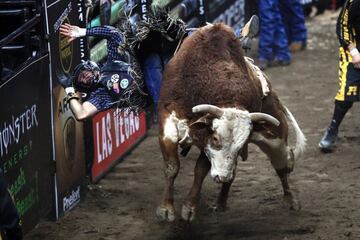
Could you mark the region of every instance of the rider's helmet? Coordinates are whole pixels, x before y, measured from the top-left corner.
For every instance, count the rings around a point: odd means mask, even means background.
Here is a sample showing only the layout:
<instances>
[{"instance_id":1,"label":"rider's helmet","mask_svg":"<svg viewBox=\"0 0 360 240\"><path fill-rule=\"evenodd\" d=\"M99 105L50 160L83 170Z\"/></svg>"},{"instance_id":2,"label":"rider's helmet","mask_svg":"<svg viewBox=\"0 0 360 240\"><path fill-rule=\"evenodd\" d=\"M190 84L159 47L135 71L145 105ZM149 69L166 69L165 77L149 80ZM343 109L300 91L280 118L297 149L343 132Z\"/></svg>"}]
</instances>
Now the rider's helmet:
<instances>
[{"instance_id":1,"label":"rider's helmet","mask_svg":"<svg viewBox=\"0 0 360 240\"><path fill-rule=\"evenodd\" d=\"M76 66L73 72L72 79L73 77L73 84L76 89L77 90L81 92L88 92L94 90L97 86L99 82L100 74L100 69L98 65L94 62L89 60L83 62Z\"/></svg>"}]
</instances>

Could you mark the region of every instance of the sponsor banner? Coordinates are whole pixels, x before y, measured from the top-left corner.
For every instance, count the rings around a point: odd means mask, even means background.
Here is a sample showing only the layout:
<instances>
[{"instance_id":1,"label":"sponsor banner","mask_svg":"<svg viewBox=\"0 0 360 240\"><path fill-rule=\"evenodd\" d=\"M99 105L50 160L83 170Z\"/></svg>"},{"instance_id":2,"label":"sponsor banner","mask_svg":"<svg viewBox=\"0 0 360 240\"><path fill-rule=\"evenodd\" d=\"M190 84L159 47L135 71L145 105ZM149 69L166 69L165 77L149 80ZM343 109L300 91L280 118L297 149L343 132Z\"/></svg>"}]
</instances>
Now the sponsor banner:
<instances>
[{"instance_id":1,"label":"sponsor banner","mask_svg":"<svg viewBox=\"0 0 360 240\"><path fill-rule=\"evenodd\" d=\"M136 22L140 20L146 20L148 16L149 12L155 9L164 9L169 12L174 17L178 17L182 19L189 24L188 27L197 27L206 23L205 15L206 4L206 0L181 0L183 1L175 0L128 0L125 8L128 13L132 9L131 21Z\"/></svg>"},{"instance_id":2,"label":"sponsor banner","mask_svg":"<svg viewBox=\"0 0 360 240\"><path fill-rule=\"evenodd\" d=\"M207 11L206 0L197 0L198 6L197 4L197 9L196 14L197 12L197 17L199 20L199 26L202 26L206 24L207 20L206 13ZM190 27L192 27L191 25Z\"/></svg>"},{"instance_id":3,"label":"sponsor banner","mask_svg":"<svg viewBox=\"0 0 360 240\"><path fill-rule=\"evenodd\" d=\"M131 11L132 14L130 18L132 22L137 22L141 20L147 20L151 5L152 0L127 0L126 6L125 8L128 13L130 13Z\"/></svg>"},{"instance_id":4,"label":"sponsor banner","mask_svg":"<svg viewBox=\"0 0 360 240\"><path fill-rule=\"evenodd\" d=\"M151 5L151 9L160 8L170 10L170 14L174 17L178 17L187 22L188 27L196 27L200 26L205 25L206 21L206 0L180 0L182 1L174 0L152 0Z\"/></svg>"},{"instance_id":5,"label":"sponsor banner","mask_svg":"<svg viewBox=\"0 0 360 240\"><path fill-rule=\"evenodd\" d=\"M80 186L79 186L72 190L72 191L69 196L64 196L63 199L63 211L66 212L72 209L80 200L81 199L80 194Z\"/></svg>"},{"instance_id":6,"label":"sponsor banner","mask_svg":"<svg viewBox=\"0 0 360 240\"><path fill-rule=\"evenodd\" d=\"M151 9L160 8L168 10L172 16L181 18L188 23L188 27L196 27L204 25L206 21L211 22L223 22L231 26L236 27L243 26L245 15L245 0L180 0L129 0L128 2L127 9L130 9L134 6L136 6L132 12L134 14L130 17L137 20L142 19L147 19L148 14Z\"/></svg>"},{"instance_id":7,"label":"sponsor banner","mask_svg":"<svg viewBox=\"0 0 360 240\"><path fill-rule=\"evenodd\" d=\"M77 39L69 43L67 38L60 36L59 31L61 24L67 23L81 27L85 27L85 9L81 0L61 0L47 5L47 17L51 63L52 90L53 112L54 154L54 159L56 163L55 188L55 207L56 217L58 218L65 212L73 208L80 201L80 186L86 174L84 150L84 136L83 123L77 121L73 115L68 105L65 101L65 94L63 88L59 84L59 78L66 78L70 76L74 68L83 60L88 59L88 55L86 38Z\"/></svg>"},{"instance_id":8,"label":"sponsor banner","mask_svg":"<svg viewBox=\"0 0 360 240\"><path fill-rule=\"evenodd\" d=\"M99 180L113 165L133 148L145 135L147 130L146 125L146 121L144 111L137 114L133 112L120 109L112 109L98 113L92 120L94 155L92 170L92 181L95 182Z\"/></svg>"},{"instance_id":9,"label":"sponsor banner","mask_svg":"<svg viewBox=\"0 0 360 240\"><path fill-rule=\"evenodd\" d=\"M54 173L52 162L51 119L51 103L49 75L49 54L43 56L35 59L20 70L4 84L0 86L0 167L8 184L8 188L17 208L22 220L24 232L26 232L35 226L38 222L40 218L49 214L52 208L52 177Z\"/></svg>"},{"instance_id":10,"label":"sponsor banner","mask_svg":"<svg viewBox=\"0 0 360 240\"><path fill-rule=\"evenodd\" d=\"M245 9L245 0L213 0L211 1L207 1L208 6L207 7L208 11L207 12L207 21L215 23L218 22L222 22L235 28L240 27L244 25Z\"/></svg>"},{"instance_id":11,"label":"sponsor banner","mask_svg":"<svg viewBox=\"0 0 360 240\"><path fill-rule=\"evenodd\" d=\"M168 9L173 9L176 5L180 4L185 1L183 0L152 0L151 3L152 10L153 9L157 8Z\"/></svg>"}]
</instances>

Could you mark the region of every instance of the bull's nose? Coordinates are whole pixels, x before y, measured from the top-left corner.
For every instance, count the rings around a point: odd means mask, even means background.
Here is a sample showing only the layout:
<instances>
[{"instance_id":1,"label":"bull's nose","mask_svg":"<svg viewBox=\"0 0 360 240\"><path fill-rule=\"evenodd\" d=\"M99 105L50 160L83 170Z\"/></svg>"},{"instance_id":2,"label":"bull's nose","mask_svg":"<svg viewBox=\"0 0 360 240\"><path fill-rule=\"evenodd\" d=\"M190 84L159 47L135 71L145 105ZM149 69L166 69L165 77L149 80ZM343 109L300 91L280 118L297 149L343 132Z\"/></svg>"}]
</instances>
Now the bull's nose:
<instances>
[{"instance_id":1,"label":"bull's nose","mask_svg":"<svg viewBox=\"0 0 360 240\"><path fill-rule=\"evenodd\" d=\"M221 183L220 177L217 175L213 178L216 183Z\"/></svg>"},{"instance_id":2,"label":"bull's nose","mask_svg":"<svg viewBox=\"0 0 360 240\"><path fill-rule=\"evenodd\" d=\"M213 178L216 183L223 183L228 182L231 180L228 178L217 175Z\"/></svg>"}]
</instances>

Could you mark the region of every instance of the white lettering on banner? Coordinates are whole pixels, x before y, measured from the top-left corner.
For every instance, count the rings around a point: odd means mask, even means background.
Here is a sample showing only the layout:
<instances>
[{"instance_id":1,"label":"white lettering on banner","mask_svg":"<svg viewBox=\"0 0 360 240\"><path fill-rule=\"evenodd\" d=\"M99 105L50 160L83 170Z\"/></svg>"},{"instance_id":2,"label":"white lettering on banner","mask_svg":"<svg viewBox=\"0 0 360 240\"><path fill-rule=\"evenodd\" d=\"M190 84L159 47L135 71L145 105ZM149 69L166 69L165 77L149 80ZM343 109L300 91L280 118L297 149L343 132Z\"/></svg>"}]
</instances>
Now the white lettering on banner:
<instances>
[{"instance_id":1,"label":"white lettering on banner","mask_svg":"<svg viewBox=\"0 0 360 240\"><path fill-rule=\"evenodd\" d=\"M79 14L78 19L82 22L84 18L83 15L82 5L81 1L78 1L77 6L78 4L78 12Z\"/></svg>"},{"instance_id":2,"label":"white lettering on banner","mask_svg":"<svg viewBox=\"0 0 360 240\"><path fill-rule=\"evenodd\" d=\"M79 185L75 191L74 189L69 197L64 197L63 200L63 211L65 212L71 210L80 200L80 187Z\"/></svg>"},{"instance_id":3,"label":"white lettering on banner","mask_svg":"<svg viewBox=\"0 0 360 240\"><path fill-rule=\"evenodd\" d=\"M79 39L80 55L81 60L85 60L85 52L87 47L85 43L85 37L83 37ZM84 13L85 9L83 9L82 0L78 0L77 7L78 5L78 14L79 14L78 18L80 22L84 22Z\"/></svg>"},{"instance_id":4,"label":"white lettering on banner","mask_svg":"<svg viewBox=\"0 0 360 240\"><path fill-rule=\"evenodd\" d=\"M111 119L109 111L106 116L106 120L107 132L107 142L108 154L111 155L112 153L112 144L111 127Z\"/></svg>"},{"instance_id":5,"label":"white lettering on banner","mask_svg":"<svg viewBox=\"0 0 360 240\"><path fill-rule=\"evenodd\" d=\"M0 123L0 156L8 154L8 148L11 144L15 144L19 143L20 137L30 130L30 129L39 125L36 113L37 107L36 103L27 109L21 114L16 117L12 116L9 122ZM1 130L1 125L3 127Z\"/></svg>"},{"instance_id":6,"label":"white lettering on banner","mask_svg":"<svg viewBox=\"0 0 360 240\"><path fill-rule=\"evenodd\" d=\"M147 20L147 0L141 0L141 12L142 18L143 20Z\"/></svg>"},{"instance_id":7,"label":"white lettering on banner","mask_svg":"<svg viewBox=\"0 0 360 240\"><path fill-rule=\"evenodd\" d=\"M84 38L80 38L80 42L79 40L80 46L80 56L81 60L84 60L85 58L85 42Z\"/></svg>"},{"instance_id":8,"label":"white lettering on banner","mask_svg":"<svg viewBox=\"0 0 360 240\"><path fill-rule=\"evenodd\" d=\"M199 13L200 15L204 15L205 13L204 1L202 0L200 0L199 9Z\"/></svg>"},{"instance_id":9,"label":"white lettering on banner","mask_svg":"<svg viewBox=\"0 0 360 240\"><path fill-rule=\"evenodd\" d=\"M118 111L119 110L117 110L113 112L114 125L115 137L115 144L117 148L119 145L120 138L119 131L119 118L117 117Z\"/></svg>"},{"instance_id":10,"label":"white lettering on banner","mask_svg":"<svg viewBox=\"0 0 360 240\"><path fill-rule=\"evenodd\" d=\"M54 32L55 34L58 30L60 26L68 16L72 9L72 6L70 1L67 7L60 16L57 20L54 25Z\"/></svg>"},{"instance_id":11,"label":"white lettering on banner","mask_svg":"<svg viewBox=\"0 0 360 240\"><path fill-rule=\"evenodd\" d=\"M137 115L136 113L134 121L135 123L135 131L138 131L140 127L140 121L138 113Z\"/></svg>"},{"instance_id":12,"label":"white lettering on banner","mask_svg":"<svg viewBox=\"0 0 360 240\"><path fill-rule=\"evenodd\" d=\"M244 24L244 0L237 0L233 5L229 7L226 11L217 17L213 22L222 22L233 27L238 26L243 26Z\"/></svg>"},{"instance_id":13,"label":"white lettering on banner","mask_svg":"<svg viewBox=\"0 0 360 240\"><path fill-rule=\"evenodd\" d=\"M125 139L125 136L123 132L124 120L123 116L122 118L120 111L118 117L120 117L120 122L119 120L120 124L120 131L119 131L121 139L120 138L120 143L124 143Z\"/></svg>"},{"instance_id":14,"label":"white lettering on banner","mask_svg":"<svg viewBox=\"0 0 360 240\"><path fill-rule=\"evenodd\" d=\"M99 163L110 156L114 152L114 147L118 148L135 133L140 130L140 119L139 115L129 111L117 109L113 111L113 115L109 112L95 123L95 129L96 133L94 135L96 138L97 162ZM113 130L113 135L111 134Z\"/></svg>"},{"instance_id":15,"label":"white lettering on banner","mask_svg":"<svg viewBox=\"0 0 360 240\"><path fill-rule=\"evenodd\" d=\"M104 159L108 157L107 145L106 132L105 118L103 116L102 119L102 126L101 124L102 128L102 159Z\"/></svg>"},{"instance_id":16,"label":"white lettering on banner","mask_svg":"<svg viewBox=\"0 0 360 240\"><path fill-rule=\"evenodd\" d=\"M127 112L124 119L125 135L126 139L128 139L130 134L129 123L128 113Z\"/></svg>"},{"instance_id":17,"label":"white lettering on banner","mask_svg":"<svg viewBox=\"0 0 360 240\"><path fill-rule=\"evenodd\" d=\"M122 143L123 141L123 135L120 134L120 130L122 126L122 118L118 116L120 113L120 112L117 108L117 110L113 112L115 131L115 137L116 143L116 147L119 147L120 143L120 139Z\"/></svg>"},{"instance_id":18,"label":"white lettering on banner","mask_svg":"<svg viewBox=\"0 0 360 240\"><path fill-rule=\"evenodd\" d=\"M99 135L99 122L96 122L96 136L97 142L96 140L97 144L97 154L98 152L97 157L98 161L97 161L98 163L102 161L101 151L100 150Z\"/></svg>"}]
</instances>

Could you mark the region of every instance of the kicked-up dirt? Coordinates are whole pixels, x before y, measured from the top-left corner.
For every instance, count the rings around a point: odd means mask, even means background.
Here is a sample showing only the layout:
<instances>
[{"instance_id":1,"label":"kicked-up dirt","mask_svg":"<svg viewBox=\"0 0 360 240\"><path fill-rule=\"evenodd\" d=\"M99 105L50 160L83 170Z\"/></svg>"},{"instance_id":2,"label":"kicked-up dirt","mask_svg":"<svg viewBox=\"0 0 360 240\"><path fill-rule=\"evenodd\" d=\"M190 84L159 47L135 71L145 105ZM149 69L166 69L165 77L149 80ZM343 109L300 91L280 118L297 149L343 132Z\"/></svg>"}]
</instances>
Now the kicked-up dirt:
<instances>
[{"instance_id":1,"label":"kicked-up dirt","mask_svg":"<svg viewBox=\"0 0 360 240\"><path fill-rule=\"evenodd\" d=\"M128 157L96 185L90 185L85 199L72 211L57 222L43 220L36 228L26 235L25 239L45 239L108 240L112 239L139 240L143 239L200 240L210 239L281 240L325 240L360 239L360 108L356 103L345 118L341 127L335 151L329 154L320 153L317 145L332 116L334 96L337 90L338 44L335 32L336 13L327 12L322 15L308 20L309 39L307 50L294 54L292 64L287 67L271 68L265 71L270 77L273 87L278 93L281 99L293 113L308 139L306 154L296 164L294 172L290 176L291 185L302 207L299 211L288 210L282 202L283 193L280 181L265 155L252 145L249 150L249 159L245 162L239 162L235 181L230 191L227 212L216 212L212 209L221 186L214 183L209 177L205 179L200 205L196 220L190 224L181 220L179 212L183 201L192 184L194 167L199 151L193 148L187 158L181 158L181 169L175 183L175 203L178 219L172 223L160 222L155 215L156 207L160 203L163 187L162 158L157 139L157 126L150 129L148 136ZM249 55L255 57L255 53L250 51Z\"/></svg>"}]
</instances>

